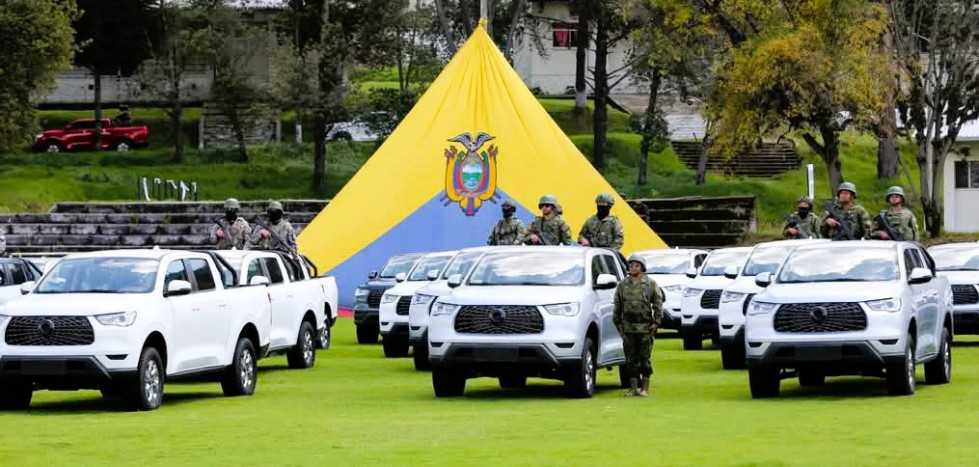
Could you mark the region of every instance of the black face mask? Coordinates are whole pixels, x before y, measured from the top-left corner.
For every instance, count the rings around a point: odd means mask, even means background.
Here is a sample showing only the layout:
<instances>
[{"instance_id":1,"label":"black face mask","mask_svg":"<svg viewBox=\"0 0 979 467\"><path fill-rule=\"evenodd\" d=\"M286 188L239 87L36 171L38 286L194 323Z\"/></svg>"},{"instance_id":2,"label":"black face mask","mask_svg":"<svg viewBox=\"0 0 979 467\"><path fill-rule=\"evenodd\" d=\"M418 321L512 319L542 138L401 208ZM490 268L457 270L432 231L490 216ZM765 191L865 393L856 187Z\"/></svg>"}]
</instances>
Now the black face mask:
<instances>
[{"instance_id":1,"label":"black face mask","mask_svg":"<svg viewBox=\"0 0 979 467\"><path fill-rule=\"evenodd\" d=\"M603 219L609 215L610 214L611 206L597 206L597 216L599 219Z\"/></svg>"},{"instance_id":2,"label":"black face mask","mask_svg":"<svg viewBox=\"0 0 979 467\"><path fill-rule=\"evenodd\" d=\"M810 214L811 210L811 208L798 208L798 213L800 218L804 219Z\"/></svg>"},{"instance_id":3,"label":"black face mask","mask_svg":"<svg viewBox=\"0 0 979 467\"><path fill-rule=\"evenodd\" d=\"M283 212L279 210L270 210L272 211L268 211L268 216L271 221L276 223L280 221L281 220L283 216Z\"/></svg>"},{"instance_id":4,"label":"black face mask","mask_svg":"<svg viewBox=\"0 0 979 467\"><path fill-rule=\"evenodd\" d=\"M232 209L234 210L226 210L225 215L226 221L227 219L230 223L231 222L235 221L238 217L238 210Z\"/></svg>"},{"instance_id":5,"label":"black face mask","mask_svg":"<svg viewBox=\"0 0 979 467\"><path fill-rule=\"evenodd\" d=\"M514 215L515 209L513 208L507 207L503 207L502 209L503 217L507 219L508 219Z\"/></svg>"}]
</instances>

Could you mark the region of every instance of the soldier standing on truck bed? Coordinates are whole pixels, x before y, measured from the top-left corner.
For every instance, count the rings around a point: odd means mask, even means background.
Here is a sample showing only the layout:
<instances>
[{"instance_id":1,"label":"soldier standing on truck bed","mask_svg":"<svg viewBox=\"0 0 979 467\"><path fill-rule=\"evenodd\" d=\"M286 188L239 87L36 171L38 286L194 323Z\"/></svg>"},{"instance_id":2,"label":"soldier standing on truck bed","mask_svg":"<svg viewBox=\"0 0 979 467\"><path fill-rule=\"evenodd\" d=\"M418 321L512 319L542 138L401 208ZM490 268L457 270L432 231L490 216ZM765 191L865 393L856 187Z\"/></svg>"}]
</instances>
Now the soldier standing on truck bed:
<instances>
[{"instance_id":1,"label":"soldier standing on truck bed","mask_svg":"<svg viewBox=\"0 0 979 467\"><path fill-rule=\"evenodd\" d=\"M243 218L239 216L240 204L238 200L234 198L228 198L224 203L225 213L225 217L215 220L216 224L212 230L211 235L211 242L217 242L217 249L230 249L234 248L240 250L245 249L249 234L251 229L248 222Z\"/></svg>"}]
</instances>

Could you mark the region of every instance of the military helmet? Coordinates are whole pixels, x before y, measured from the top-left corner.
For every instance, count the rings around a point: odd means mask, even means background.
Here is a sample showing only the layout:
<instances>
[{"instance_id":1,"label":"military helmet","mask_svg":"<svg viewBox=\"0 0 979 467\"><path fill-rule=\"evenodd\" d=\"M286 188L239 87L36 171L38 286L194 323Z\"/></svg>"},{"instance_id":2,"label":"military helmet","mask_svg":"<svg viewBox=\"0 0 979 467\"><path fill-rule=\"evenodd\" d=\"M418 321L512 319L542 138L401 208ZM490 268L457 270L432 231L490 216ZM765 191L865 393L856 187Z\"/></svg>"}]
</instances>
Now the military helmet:
<instances>
[{"instance_id":1,"label":"military helmet","mask_svg":"<svg viewBox=\"0 0 979 467\"><path fill-rule=\"evenodd\" d=\"M541 195L538 205L549 205L556 206L558 203L557 199L554 195L546 194L542 196Z\"/></svg>"},{"instance_id":2,"label":"military helmet","mask_svg":"<svg viewBox=\"0 0 979 467\"><path fill-rule=\"evenodd\" d=\"M595 202L598 203L606 203L610 205L614 205L614 198L611 194L607 193L600 193L596 198Z\"/></svg>"},{"instance_id":3,"label":"military helmet","mask_svg":"<svg viewBox=\"0 0 979 467\"><path fill-rule=\"evenodd\" d=\"M839 192L844 190L852 192L854 198L858 197L857 196L857 192L856 188L854 184L850 182L844 182L839 185L837 192L838 196Z\"/></svg>"},{"instance_id":4,"label":"military helmet","mask_svg":"<svg viewBox=\"0 0 979 467\"><path fill-rule=\"evenodd\" d=\"M807 196L803 196L798 199L797 204L800 203L806 203L811 207L813 206L813 202L812 199Z\"/></svg>"},{"instance_id":5,"label":"military helmet","mask_svg":"<svg viewBox=\"0 0 979 467\"><path fill-rule=\"evenodd\" d=\"M906 197L903 188L900 186L891 186L887 191L885 198L886 201L891 195L900 195L903 201Z\"/></svg>"},{"instance_id":6,"label":"military helmet","mask_svg":"<svg viewBox=\"0 0 979 467\"><path fill-rule=\"evenodd\" d=\"M235 198L227 198L224 203L224 207L226 210L231 209L240 209L240 205L239 201Z\"/></svg>"},{"instance_id":7,"label":"military helmet","mask_svg":"<svg viewBox=\"0 0 979 467\"><path fill-rule=\"evenodd\" d=\"M280 201L273 201L269 203L267 210L269 211L276 210L283 211L283 207Z\"/></svg>"},{"instance_id":8,"label":"military helmet","mask_svg":"<svg viewBox=\"0 0 979 467\"><path fill-rule=\"evenodd\" d=\"M516 205L514 201L510 199L506 199L508 200L503 201L502 205L503 207L507 207L516 208Z\"/></svg>"},{"instance_id":9,"label":"military helmet","mask_svg":"<svg viewBox=\"0 0 979 467\"><path fill-rule=\"evenodd\" d=\"M646 260L643 257L636 254L632 254L627 258L627 263L630 263L635 262L639 263L642 267L643 272L645 272L647 268L646 264Z\"/></svg>"}]
</instances>

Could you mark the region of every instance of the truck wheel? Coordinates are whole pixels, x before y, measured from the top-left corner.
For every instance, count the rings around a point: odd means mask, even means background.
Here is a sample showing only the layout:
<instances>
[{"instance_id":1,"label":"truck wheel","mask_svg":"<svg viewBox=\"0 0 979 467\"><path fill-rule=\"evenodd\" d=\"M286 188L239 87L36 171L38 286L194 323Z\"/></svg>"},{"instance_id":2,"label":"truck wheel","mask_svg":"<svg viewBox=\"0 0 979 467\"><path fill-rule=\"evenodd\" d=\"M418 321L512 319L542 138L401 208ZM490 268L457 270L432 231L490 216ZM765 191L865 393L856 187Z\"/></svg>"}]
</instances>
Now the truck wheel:
<instances>
[{"instance_id":1,"label":"truck wheel","mask_svg":"<svg viewBox=\"0 0 979 467\"><path fill-rule=\"evenodd\" d=\"M407 357L408 353L408 343L406 339L399 337L387 336L382 340L383 351L386 358L400 358Z\"/></svg>"},{"instance_id":2,"label":"truck wheel","mask_svg":"<svg viewBox=\"0 0 979 467\"><path fill-rule=\"evenodd\" d=\"M318 344L319 348L323 350L327 350L330 348L332 340L332 330L330 324L325 324L318 334Z\"/></svg>"},{"instance_id":3,"label":"truck wheel","mask_svg":"<svg viewBox=\"0 0 979 467\"><path fill-rule=\"evenodd\" d=\"M683 331L683 346L684 350L701 350L703 347L703 337L701 332L692 329L688 329Z\"/></svg>"},{"instance_id":4,"label":"truck wheel","mask_svg":"<svg viewBox=\"0 0 979 467\"><path fill-rule=\"evenodd\" d=\"M462 396L464 392L466 383L466 378L458 372L438 369L433 369L432 374L433 389L436 397L455 397Z\"/></svg>"},{"instance_id":5,"label":"truck wheel","mask_svg":"<svg viewBox=\"0 0 979 467\"><path fill-rule=\"evenodd\" d=\"M889 362L886 367L885 374L888 386L888 393L892 396L912 395L915 391L916 383L915 365L916 365L914 352L915 346L915 342L913 336L909 333L906 340L907 345L903 357L896 361Z\"/></svg>"},{"instance_id":6,"label":"truck wheel","mask_svg":"<svg viewBox=\"0 0 979 467\"><path fill-rule=\"evenodd\" d=\"M162 364L162 360L157 350L153 347L144 347L137 365L137 372L126 391L126 402L130 409L138 411L146 411L158 409L162 403L164 387L165 369Z\"/></svg>"},{"instance_id":7,"label":"truck wheel","mask_svg":"<svg viewBox=\"0 0 979 467\"><path fill-rule=\"evenodd\" d=\"M257 366L254 347L251 341L244 337L240 337L236 346L232 363L225 371L221 381L222 388L226 396L231 396L252 395L255 390L257 382Z\"/></svg>"},{"instance_id":8,"label":"truck wheel","mask_svg":"<svg viewBox=\"0 0 979 467\"><path fill-rule=\"evenodd\" d=\"M568 396L574 398L589 398L594 395L596 384L596 368L594 343L590 337L586 337L583 347L581 359L570 371L567 375L564 384Z\"/></svg>"},{"instance_id":9,"label":"truck wheel","mask_svg":"<svg viewBox=\"0 0 979 467\"><path fill-rule=\"evenodd\" d=\"M779 396L780 382L779 368L765 365L758 366L752 366L748 368L750 390L752 397L756 399L763 398L771 398Z\"/></svg>"},{"instance_id":10,"label":"truck wheel","mask_svg":"<svg viewBox=\"0 0 979 467\"><path fill-rule=\"evenodd\" d=\"M115 150L120 152L124 152L129 151L132 147L132 142L128 140L123 139L116 142L114 146Z\"/></svg>"},{"instance_id":11,"label":"truck wheel","mask_svg":"<svg viewBox=\"0 0 979 467\"><path fill-rule=\"evenodd\" d=\"M526 387L527 381L527 376L510 375L508 376L500 376L499 381L500 387L504 389L521 389Z\"/></svg>"},{"instance_id":12,"label":"truck wheel","mask_svg":"<svg viewBox=\"0 0 979 467\"><path fill-rule=\"evenodd\" d=\"M314 335L313 326L307 321L302 321L298 335L296 345L291 348L287 354L287 361L290 368L295 369L304 369L312 367L315 363L316 351L316 346L314 342Z\"/></svg>"},{"instance_id":13,"label":"truck wheel","mask_svg":"<svg viewBox=\"0 0 979 467\"><path fill-rule=\"evenodd\" d=\"M33 391L33 383L20 381L16 382L11 381L0 384L0 410L12 411L13 410L24 410L29 408L31 402Z\"/></svg>"},{"instance_id":14,"label":"truck wheel","mask_svg":"<svg viewBox=\"0 0 979 467\"><path fill-rule=\"evenodd\" d=\"M743 345L739 347L736 342L733 344L722 344L721 349L721 353L722 365L725 370L736 369L741 369L745 368L745 353Z\"/></svg>"},{"instance_id":15,"label":"truck wheel","mask_svg":"<svg viewBox=\"0 0 979 467\"><path fill-rule=\"evenodd\" d=\"M798 377L800 385L804 387L821 386L825 383L825 375L817 372L811 371L803 371L798 373Z\"/></svg>"},{"instance_id":16,"label":"truck wheel","mask_svg":"<svg viewBox=\"0 0 979 467\"><path fill-rule=\"evenodd\" d=\"M924 365L926 383L931 384L946 384L950 382L952 361L951 349L949 339L949 332L947 328L943 328L941 341L938 356Z\"/></svg>"},{"instance_id":17,"label":"truck wheel","mask_svg":"<svg viewBox=\"0 0 979 467\"><path fill-rule=\"evenodd\" d=\"M413 360L415 371L427 371L431 370L431 364L429 360L429 356L427 342L423 342L413 347Z\"/></svg>"},{"instance_id":18,"label":"truck wheel","mask_svg":"<svg viewBox=\"0 0 979 467\"><path fill-rule=\"evenodd\" d=\"M378 341L378 335L379 331L376 325L366 324L358 324L356 327L357 340L359 344L376 344Z\"/></svg>"},{"instance_id":19,"label":"truck wheel","mask_svg":"<svg viewBox=\"0 0 979 467\"><path fill-rule=\"evenodd\" d=\"M620 384L621 388L626 389L630 389L630 376L628 373L627 366L624 364L618 366L618 371L620 380Z\"/></svg>"},{"instance_id":20,"label":"truck wheel","mask_svg":"<svg viewBox=\"0 0 979 467\"><path fill-rule=\"evenodd\" d=\"M46 152L51 153L58 153L62 151L63 151L62 145L56 142L52 141L53 142L48 142L44 147Z\"/></svg>"}]
</instances>

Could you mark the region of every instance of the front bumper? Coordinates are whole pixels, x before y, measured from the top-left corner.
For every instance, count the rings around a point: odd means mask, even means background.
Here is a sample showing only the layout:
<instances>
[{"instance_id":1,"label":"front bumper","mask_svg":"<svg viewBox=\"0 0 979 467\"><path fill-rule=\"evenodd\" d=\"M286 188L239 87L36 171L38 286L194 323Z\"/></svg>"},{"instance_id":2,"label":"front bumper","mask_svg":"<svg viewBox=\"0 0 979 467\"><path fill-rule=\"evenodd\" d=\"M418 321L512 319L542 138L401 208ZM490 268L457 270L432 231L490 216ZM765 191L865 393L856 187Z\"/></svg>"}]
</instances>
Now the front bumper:
<instances>
[{"instance_id":1,"label":"front bumper","mask_svg":"<svg viewBox=\"0 0 979 467\"><path fill-rule=\"evenodd\" d=\"M953 307L953 312L954 334L979 334L979 305L973 304L971 305L957 305Z\"/></svg>"},{"instance_id":2,"label":"front bumper","mask_svg":"<svg viewBox=\"0 0 979 467\"><path fill-rule=\"evenodd\" d=\"M880 341L864 341L858 340L848 341L795 343L787 342L779 342L763 344L748 342L747 349L747 363L749 367L766 367L789 368L805 370L815 370L827 375L858 374L877 371L891 362L904 360L904 340L894 339L898 343L891 345L885 344Z\"/></svg>"},{"instance_id":3,"label":"front bumper","mask_svg":"<svg viewBox=\"0 0 979 467\"><path fill-rule=\"evenodd\" d=\"M712 315L690 315L684 314L682 328L683 332L698 332L702 334L714 336L718 335L718 318L716 314Z\"/></svg>"},{"instance_id":4,"label":"front bumper","mask_svg":"<svg viewBox=\"0 0 979 467\"><path fill-rule=\"evenodd\" d=\"M466 343L446 344L431 342L430 347L430 362L434 369L440 369L463 372L473 376L498 377L504 375L516 375L554 377L559 377L569 369L580 365L581 355L566 355L570 352L555 353L552 345L541 343L509 344L470 344Z\"/></svg>"},{"instance_id":5,"label":"front bumper","mask_svg":"<svg viewBox=\"0 0 979 467\"><path fill-rule=\"evenodd\" d=\"M357 303L354 307L354 321L355 325L375 323L379 322L379 310L376 308L371 308L365 303Z\"/></svg>"},{"instance_id":6,"label":"front bumper","mask_svg":"<svg viewBox=\"0 0 979 467\"><path fill-rule=\"evenodd\" d=\"M389 325L386 329L382 328L380 332L381 336L386 338L393 337L402 337L406 338L409 336L408 327L408 323L389 323Z\"/></svg>"},{"instance_id":7,"label":"front bumper","mask_svg":"<svg viewBox=\"0 0 979 467\"><path fill-rule=\"evenodd\" d=\"M136 368L121 368L109 369L97 357L88 355L78 356L5 356L0 359L0 381L32 381L38 389L61 389L65 390L84 389L96 389L103 383L113 380L129 379L135 376Z\"/></svg>"},{"instance_id":8,"label":"front bumper","mask_svg":"<svg viewBox=\"0 0 979 467\"><path fill-rule=\"evenodd\" d=\"M415 326L409 324L409 345L427 345L428 338L427 335L428 330L427 326Z\"/></svg>"}]
</instances>

